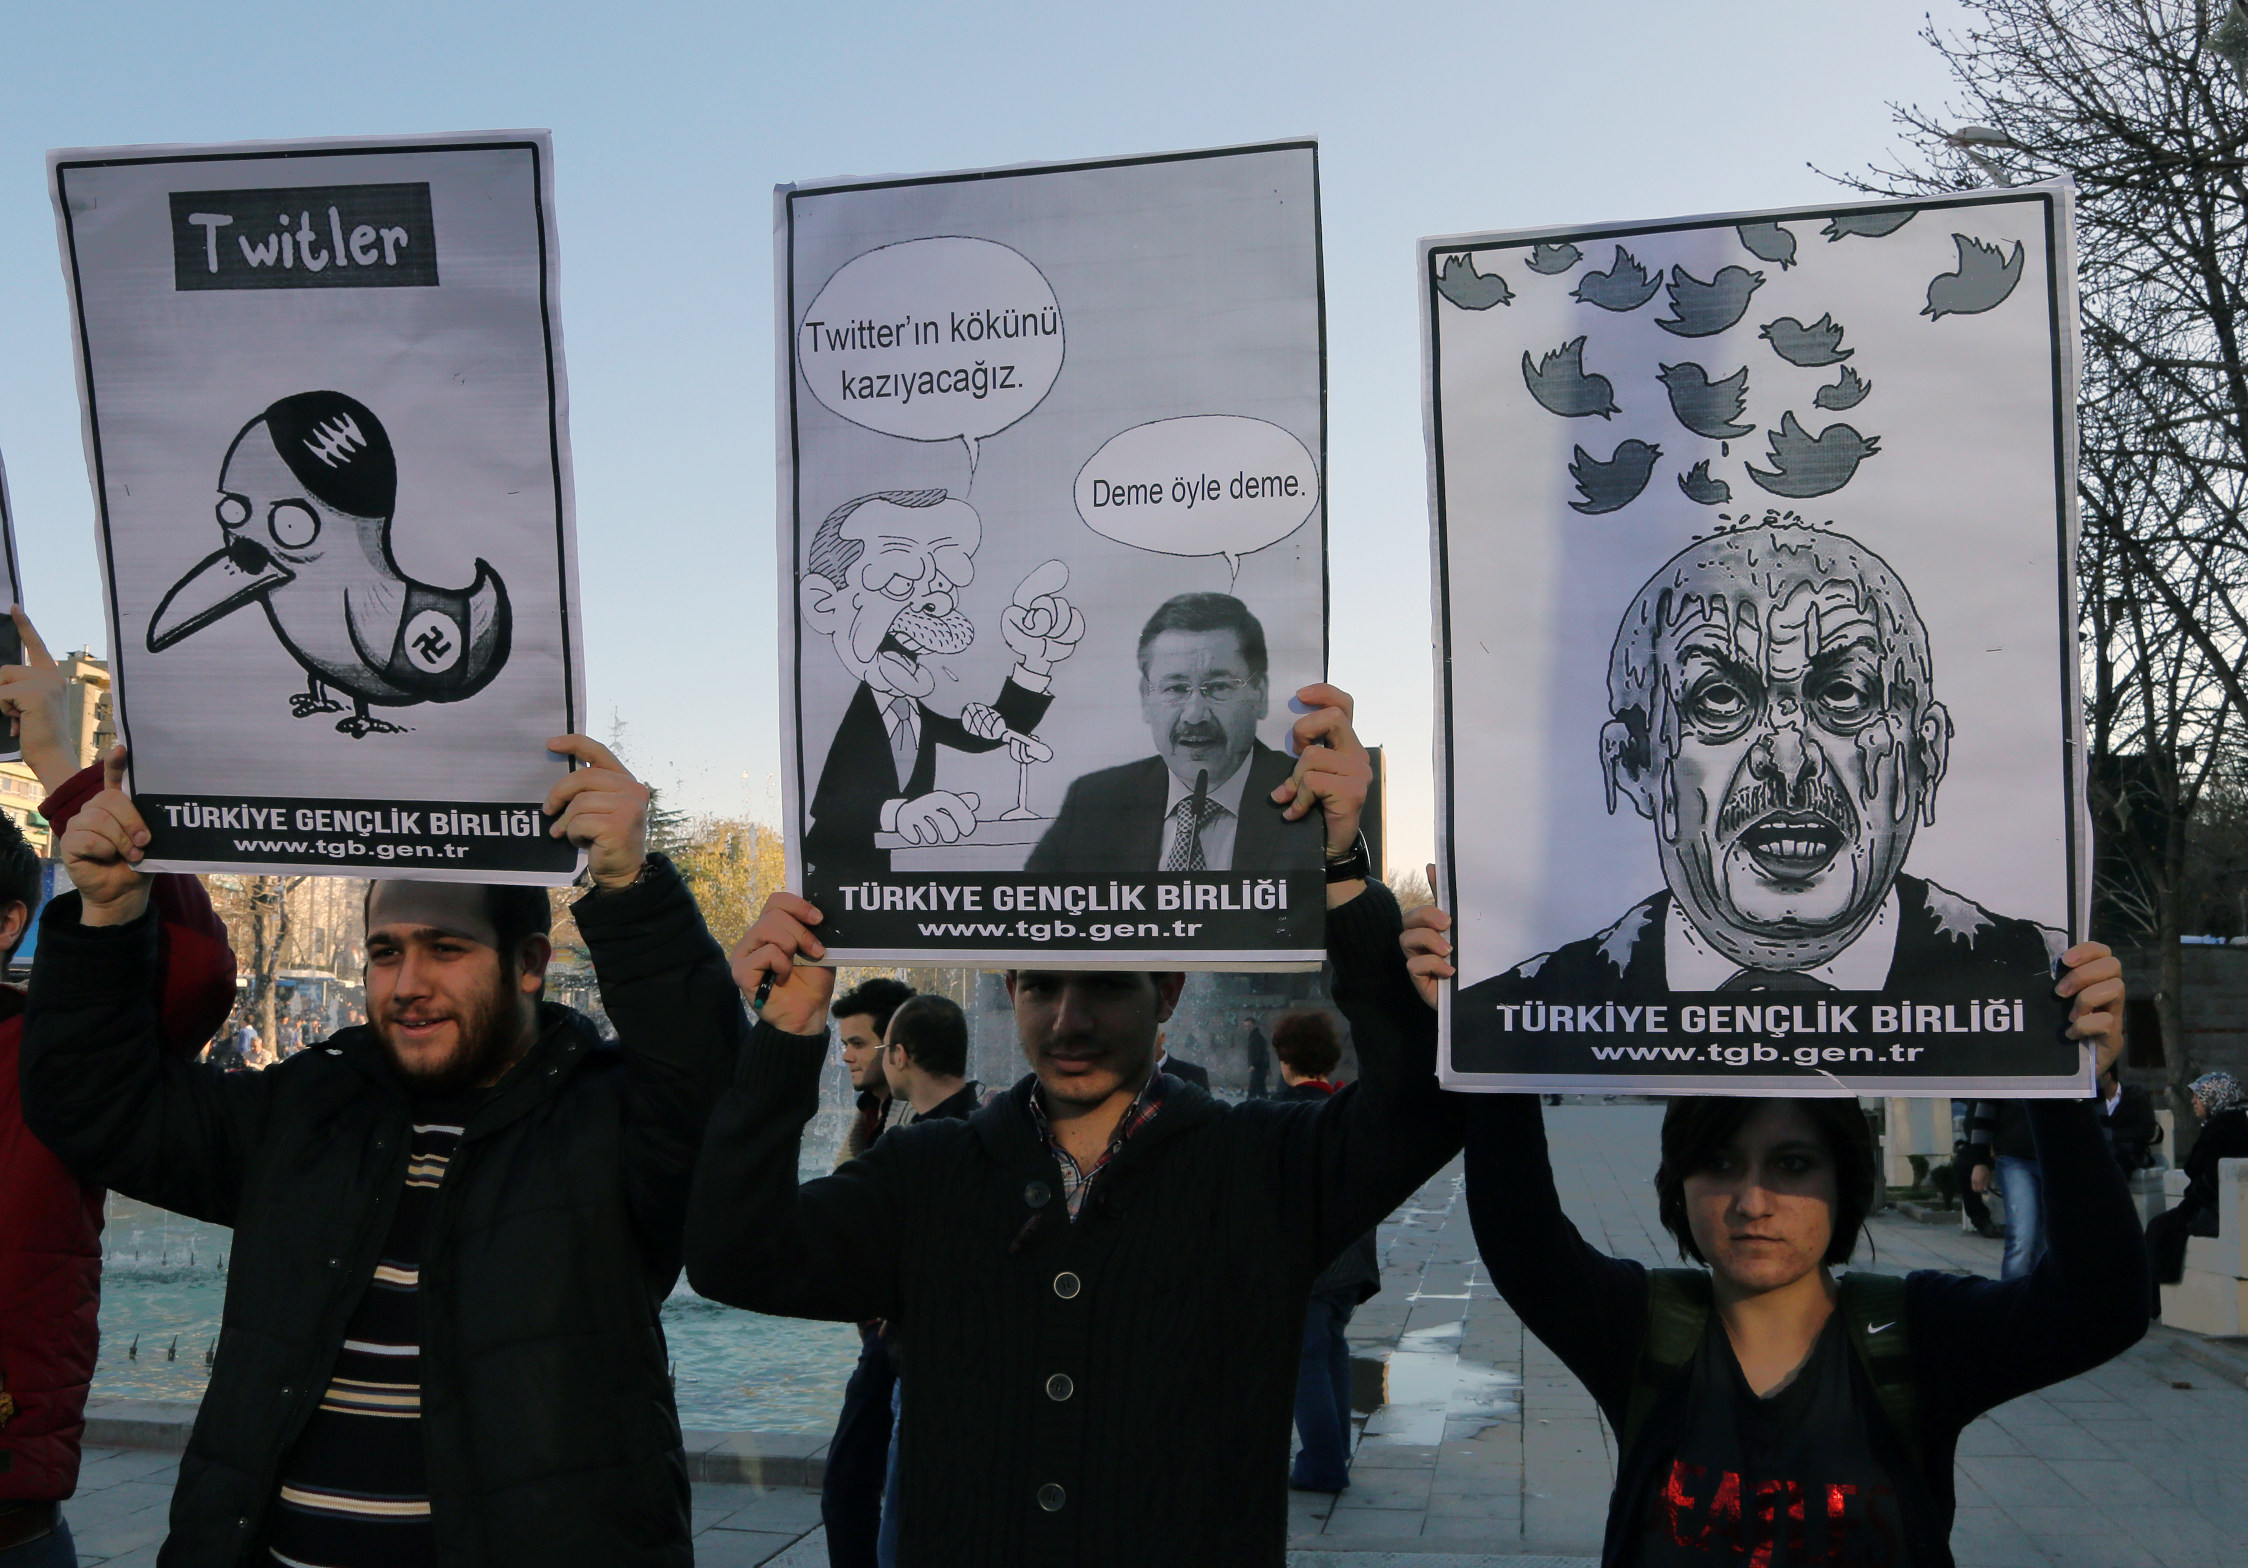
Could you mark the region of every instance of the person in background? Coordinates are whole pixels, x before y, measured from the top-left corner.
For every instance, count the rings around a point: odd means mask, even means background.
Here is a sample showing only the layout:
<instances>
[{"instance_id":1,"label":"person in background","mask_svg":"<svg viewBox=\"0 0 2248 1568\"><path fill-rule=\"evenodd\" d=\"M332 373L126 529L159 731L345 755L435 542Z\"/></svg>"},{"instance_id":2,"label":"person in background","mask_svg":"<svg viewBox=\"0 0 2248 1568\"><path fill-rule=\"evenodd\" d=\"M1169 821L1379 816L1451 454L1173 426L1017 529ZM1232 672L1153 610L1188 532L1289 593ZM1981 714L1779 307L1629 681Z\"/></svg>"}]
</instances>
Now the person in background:
<instances>
[{"instance_id":1,"label":"person in background","mask_svg":"<svg viewBox=\"0 0 2248 1568\"><path fill-rule=\"evenodd\" d=\"M865 981L848 992L836 1003L836 1027L841 1056L856 1095L854 1113L839 1150L837 1166L866 1152L890 1125L897 1111L883 1063L885 1034L896 1008L916 993L912 986L893 978L879 977Z\"/></svg>"},{"instance_id":2,"label":"person in background","mask_svg":"<svg viewBox=\"0 0 2248 1568\"><path fill-rule=\"evenodd\" d=\"M863 1349L848 1380L823 1472L821 1510L831 1568L875 1568L892 1431L895 1374L879 1319L858 1324ZM889 1128L895 1106L884 1064L886 1032L897 1008L917 992L895 978L877 977L846 991L831 1008L842 1057L857 1099L836 1162L837 1169L866 1152Z\"/></svg>"},{"instance_id":3,"label":"person in background","mask_svg":"<svg viewBox=\"0 0 2248 1568\"><path fill-rule=\"evenodd\" d=\"M983 1105L982 1085L966 1078L970 1034L964 1014L948 997L920 994L902 1003L889 1021L882 1058L893 1098L909 1108L901 1127L933 1121L966 1119ZM877 1551L878 1568L896 1568L900 1528L901 1471L899 1433L905 1386L906 1350L899 1336L886 1324L882 1335L892 1372L891 1417Z\"/></svg>"},{"instance_id":4,"label":"person in background","mask_svg":"<svg viewBox=\"0 0 2248 1568\"><path fill-rule=\"evenodd\" d=\"M2158 1161L2154 1151L2164 1135L2149 1094L2143 1087L2123 1084L2113 1065L2098 1079L2101 1100L2100 1119L2111 1149L2126 1176L2154 1166Z\"/></svg>"},{"instance_id":5,"label":"person in background","mask_svg":"<svg viewBox=\"0 0 2248 1568\"><path fill-rule=\"evenodd\" d=\"M1334 1494L1348 1486L1352 1400L1351 1359L1346 1327L1356 1309L1380 1290L1380 1275L1375 1233L1370 1229L1351 1242L1314 1280L1307 1305L1294 1417L1301 1445L1291 1470L1292 1488ZM1276 1021L1271 1040L1285 1086L1271 1097L1277 1101L1323 1101L1339 1090L1332 1078L1344 1050L1332 1015L1322 1009L1286 1012Z\"/></svg>"},{"instance_id":6,"label":"person in background","mask_svg":"<svg viewBox=\"0 0 2248 1568\"><path fill-rule=\"evenodd\" d=\"M58 847L74 887L43 914L23 1033L21 1080L27 1123L82 1178L234 1232L218 1354L181 1463L162 1560L171 1564L519 1568L581 1563L683 1568L692 1560L688 1477L658 1312L678 1280L684 1207L706 1116L732 1074L748 1026L725 963L676 869L646 850L647 791L598 743L576 734L546 744L584 764L559 778L542 804L555 836L586 848L593 887L571 906L618 1037L606 1041L584 1015L542 999L553 915L543 887L375 880L365 899L369 1025L260 1074L216 1074L165 1057L158 1028L158 927L148 911L147 827L124 787L124 748Z\"/></svg>"},{"instance_id":7,"label":"person in background","mask_svg":"<svg viewBox=\"0 0 2248 1568\"><path fill-rule=\"evenodd\" d=\"M2248 1157L2248 1096L2230 1072L2214 1071L2202 1075L2191 1083L2192 1109L2202 1126L2183 1167L2187 1180L2186 1191L2176 1205L2147 1223L2146 1238L2155 1285L2180 1283L2189 1239L2193 1235L2219 1235L2217 1174L2220 1160Z\"/></svg>"},{"instance_id":8,"label":"person in background","mask_svg":"<svg viewBox=\"0 0 2248 1568\"><path fill-rule=\"evenodd\" d=\"M1155 1070L1208 1090L1210 1086L1207 1070L1196 1063L1171 1055L1167 1048L1167 1032L1159 1029L1157 1037L1157 1053Z\"/></svg>"},{"instance_id":9,"label":"person in background","mask_svg":"<svg viewBox=\"0 0 2248 1568\"><path fill-rule=\"evenodd\" d=\"M1979 1101L1969 1123L1969 1141L1986 1152L1987 1163L1977 1162L1971 1180L1974 1191L1982 1195L1994 1184L2005 1207L2005 1238L2000 1277L2009 1280L2027 1276L2047 1249L2047 1230L2043 1175L2025 1101Z\"/></svg>"},{"instance_id":10,"label":"person in background","mask_svg":"<svg viewBox=\"0 0 2248 1568\"><path fill-rule=\"evenodd\" d=\"M1961 1228L1989 1239L1997 1239L2003 1234L1993 1220L1984 1193L1984 1185L1977 1185L1978 1173L1988 1164L1989 1150L1971 1141L1970 1130L1977 1101L1953 1098L1950 1103L1954 1138L1952 1172L1962 1211Z\"/></svg>"},{"instance_id":11,"label":"person in background","mask_svg":"<svg viewBox=\"0 0 2248 1568\"><path fill-rule=\"evenodd\" d=\"M1243 1018L1248 1031L1245 1043L1245 1055L1249 1070L1247 1097L1252 1100L1266 1098L1268 1091L1269 1057L1268 1042L1255 1017L1251 1015Z\"/></svg>"},{"instance_id":12,"label":"person in background","mask_svg":"<svg viewBox=\"0 0 2248 1568\"><path fill-rule=\"evenodd\" d=\"M25 993L0 985L0 1568L72 1568L76 1551L61 1507L77 1487L84 1410L97 1360L104 1190L78 1180L26 1127L18 1090ZM191 1059L223 1024L234 999L235 961L225 931L196 877L170 874L152 881L158 926L159 1048L169 1056ZM39 809L57 840L103 784L99 765L80 770L67 744L66 683L26 617L16 609L27 662L0 668L0 704L21 744L23 758L48 792ZM4 968L38 910L40 864L11 817L0 814L0 968Z\"/></svg>"}]
</instances>

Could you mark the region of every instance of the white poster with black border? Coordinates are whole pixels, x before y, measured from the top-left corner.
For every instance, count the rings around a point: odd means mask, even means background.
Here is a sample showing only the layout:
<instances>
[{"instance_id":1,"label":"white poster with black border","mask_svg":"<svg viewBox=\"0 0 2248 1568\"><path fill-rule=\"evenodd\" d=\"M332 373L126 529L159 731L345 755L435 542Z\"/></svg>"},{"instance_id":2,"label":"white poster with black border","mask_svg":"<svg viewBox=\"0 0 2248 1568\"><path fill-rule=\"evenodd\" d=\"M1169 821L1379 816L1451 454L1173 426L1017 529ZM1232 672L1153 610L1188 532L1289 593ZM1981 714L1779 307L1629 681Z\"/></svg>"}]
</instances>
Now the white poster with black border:
<instances>
[{"instance_id":1,"label":"white poster with black border","mask_svg":"<svg viewBox=\"0 0 2248 1568\"><path fill-rule=\"evenodd\" d=\"M4 456L0 456L0 570L4 570L5 580L0 586L6 597L0 600L0 665L22 663L24 655L20 631L6 612L7 605L21 605L22 593L13 517ZM0 762L21 761L20 737L12 733L0 733Z\"/></svg>"},{"instance_id":2,"label":"white poster with black border","mask_svg":"<svg viewBox=\"0 0 2248 1568\"><path fill-rule=\"evenodd\" d=\"M1270 792L1288 777L1292 693L1325 673L1325 364L1316 144L1298 143L778 188L775 209L784 789L790 880L825 914L820 936L835 962L1310 969L1324 958L1322 845L1314 822L1285 822Z\"/></svg>"},{"instance_id":3,"label":"white poster with black border","mask_svg":"<svg viewBox=\"0 0 2248 1568\"><path fill-rule=\"evenodd\" d=\"M2053 183L1903 203L1850 204L1423 240L1419 251L1435 582L1441 895L1456 912L1456 980L1444 993L1442 1077L1453 1088L1493 1091L2060 1096L2087 1092L2089 1051L2067 1038L2054 961L2085 929L2089 889L2075 606L2075 321L2070 188Z\"/></svg>"},{"instance_id":4,"label":"white poster with black border","mask_svg":"<svg viewBox=\"0 0 2248 1568\"><path fill-rule=\"evenodd\" d=\"M186 872L279 872L558 884L577 874L579 851L548 835L540 804L568 765L544 741L581 728L584 700L550 137L534 132L58 151L48 166L73 317L88 462L96 499L120 737L130 745L131 784L150 831L149 867Z\"/></svg>"}]
</instances>

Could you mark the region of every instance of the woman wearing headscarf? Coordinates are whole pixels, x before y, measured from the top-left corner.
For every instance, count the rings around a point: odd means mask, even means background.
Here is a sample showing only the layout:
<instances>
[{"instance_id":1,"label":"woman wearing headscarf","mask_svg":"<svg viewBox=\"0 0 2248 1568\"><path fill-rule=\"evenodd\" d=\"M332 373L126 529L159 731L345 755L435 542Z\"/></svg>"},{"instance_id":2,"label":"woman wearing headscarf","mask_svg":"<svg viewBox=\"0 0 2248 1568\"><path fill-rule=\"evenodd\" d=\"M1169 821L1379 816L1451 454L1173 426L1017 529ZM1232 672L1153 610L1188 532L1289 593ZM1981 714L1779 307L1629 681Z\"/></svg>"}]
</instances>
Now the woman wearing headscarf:
<instances>
[{"instance_id":1,"label":"woman wearing headscarf","mask_svg":"<svg viewBox=\"0 0 2248 1568\"><path fill-rule=\"evenodd\" d=\"M2186 1192L2177 1205L2150 1221L2145 1229L2156 1284L2180 1283L2189 1236L2218 1235L2218 1161L2230 1158L2248 1158L2248 1094L2230 1073L2212 1070L2191 1083L2192 1107L2202 1126L2183 1168L2188 1178Z\"/></svg>"}]
</instances>

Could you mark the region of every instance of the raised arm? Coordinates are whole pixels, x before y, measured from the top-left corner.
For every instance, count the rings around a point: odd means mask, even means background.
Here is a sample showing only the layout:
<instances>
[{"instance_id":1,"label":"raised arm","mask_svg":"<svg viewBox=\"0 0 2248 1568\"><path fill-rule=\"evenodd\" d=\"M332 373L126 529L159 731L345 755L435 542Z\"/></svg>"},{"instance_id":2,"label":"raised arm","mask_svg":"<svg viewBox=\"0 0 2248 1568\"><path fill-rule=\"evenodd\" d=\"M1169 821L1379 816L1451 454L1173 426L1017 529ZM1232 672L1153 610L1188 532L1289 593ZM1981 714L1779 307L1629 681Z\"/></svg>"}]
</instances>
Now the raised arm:
<instances>
[{"instance_id":1,"label":"raised arm","mask_svg":"<svg viewBox=\"0 0 2248 1568\"><path fill-rule=\"evenodd\" d=\"M1908 1331L1923 1369L1922 1387L1960 1423L2009 1399L2090 1370L2142 1338L2148 1321L2151 1287L2143 1235L2125 1177L2106 1146L2091 1099L2030 1101L2027 1110L2040 1161L2048 1251L2028 1276L2006 1281L1933 1273L1912 1275ZM2103 1071L2121 1051L2124 990L2119 965L2104 945L2086 942L2063 955L2068 971L2055 989L2073 1000L2070 1036L2093 1042Z\"/></svg>"},{"instance_id":2,"label":"raised arm","mask_svg":"<svg viewBox=\"0 0 2248 1568\"><path fill-rule=\"evenodd\" d=\"M162 920L151 909L153 879L135 869L149 835L121 785L125 755L119 747L106 762L105 788L74 813L57 846L76 891L57 898L44 915L26 1012L21 1068L24 1110L31 1129L82 1179L211 1223L233 1224L248 1153L262 1132L269 1092L262 1074L226 1075L184 1060L181 1035L211 1017L211 966L204 954L199 991L177 999L166 995Z\"/></svg>"},{"instance_id":3,"label":"raised arm","mask_svg":"<svg viewBox=\"0 0 2248 1568\"><path fill-rule=\"evenodd\" d=\"M1614 1425L1622 1422L1637 1350L1644 1336L1648 1289L1642 1264L1608 1256L1589 1245L1563 1211L1557 1191L1537 1095L1455 1095L1462 1108L1469 1214L1486 1272L1524 1324L1585 1384ZM1435 1007L1440 986L1454 978L1447 911L1427 906L1408 916L1401 946L1411 983L1410 1027L1425 1031L1433 1045L1437 1030Z\"/></svg>"},{"instance_id":4,"label":"raised arm","mask_svg":"<svg viewBox=\"0 0 2248 1568\"><path fill-rule=\"evenodd\" d=\"M1289 1213L1308 1215L1315 1268L1323 1265L1388 1215L1459 1151L1458 1116L1436 1082L1433 1033L1398 1027L1413 992L1396 944L1401 922L1396 900L1385 886L1346 873L1360 836L1360 819L1372 778L1370 758L1354 732L1354 700L1337 686L1315 682L1294 694L1304 712L1291 731L1298 764L1271 796L1289 822L1318 816L1330 871L1327 928L1335 1000L1349 1021L1360 1068L1358 1081L1329 1098L1313 1115L1293 1117L1284 1130L1281 1181Z\"/></svg>"},{"instance_id":5,"label":"raised arm","mask_svg":"<svg viewBox=\"0 0 2248 1568\"><path fill-rule=\"evenodd\" d=\"M572 909L596 969L604 1006L624 1053L623 1156L627 1201L651 1275L668 1289L681 1267L687 1197L710 1108L729 1081L748 1029L741 1000L690 891L668 859L646 852L646 819L650 793L608 749L580 734L552 739L548 748L583 763L555 785L545 804L554 834L585 847L593 888Z\"/></svg>"},{"instance_id":6,"label":"raised arm","mask_svg":"<svg viewBox=\"0 0 2248 1568\"><path fill-rule=\"evenodd\" d=\"M819 1075L827 1054L827 1013L835 972L811 962L825 955L812 929L823 919L816 908L793 894L776 893L732 954L732 977L761 1013L728 1087L712 1112L696 1169L686 1225L686 1268L695 1291L711 1299L769 1314L863 1322L897 1315L897 1177L889 1139L829 1177L800 1184L798 1170L802 1129L817 1109Z\"/></svg>"}]
</instances>

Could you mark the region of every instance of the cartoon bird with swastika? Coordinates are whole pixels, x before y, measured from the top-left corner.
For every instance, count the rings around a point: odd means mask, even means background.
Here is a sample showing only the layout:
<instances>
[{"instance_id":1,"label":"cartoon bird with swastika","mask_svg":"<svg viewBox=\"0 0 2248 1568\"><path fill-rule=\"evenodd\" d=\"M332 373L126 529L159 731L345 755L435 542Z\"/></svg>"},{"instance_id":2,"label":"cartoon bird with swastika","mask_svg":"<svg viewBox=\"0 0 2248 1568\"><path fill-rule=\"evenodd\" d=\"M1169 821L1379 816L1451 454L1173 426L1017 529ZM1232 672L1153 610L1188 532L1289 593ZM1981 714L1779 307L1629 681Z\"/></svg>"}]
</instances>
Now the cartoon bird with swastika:
<instances>
[{"instance_id":1,"label":"cartoon bird with swastika","mask_svg":"<svg viewBox=\"0 0 2248 1568\"><path fill-rule=\"evenodd\" d=\"M334 728L355 738L405 729L369 713L370 707L461 701L484 689L504 665L510 649L511 614L504 583L483 559L466 589L432 587L406 578L391 553L390 535L398 472L389 436L370 408L337 391L312 391L283 398L241 428L222 462L216 513L225 542L170 588L148 624L146 644L156 654L256 600L262 603L275 635L309 675L307 689L290 699L294 716L344 712L339 696L350 698L351 710Z\"/></svg>"}]
</instances>

